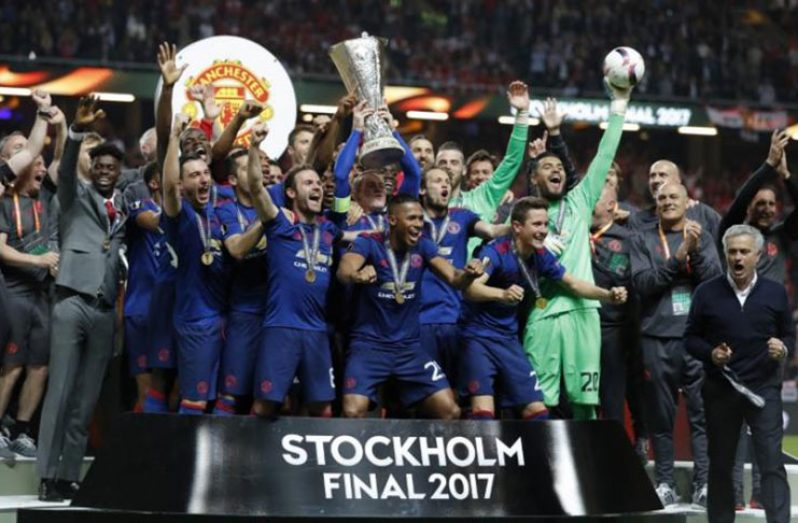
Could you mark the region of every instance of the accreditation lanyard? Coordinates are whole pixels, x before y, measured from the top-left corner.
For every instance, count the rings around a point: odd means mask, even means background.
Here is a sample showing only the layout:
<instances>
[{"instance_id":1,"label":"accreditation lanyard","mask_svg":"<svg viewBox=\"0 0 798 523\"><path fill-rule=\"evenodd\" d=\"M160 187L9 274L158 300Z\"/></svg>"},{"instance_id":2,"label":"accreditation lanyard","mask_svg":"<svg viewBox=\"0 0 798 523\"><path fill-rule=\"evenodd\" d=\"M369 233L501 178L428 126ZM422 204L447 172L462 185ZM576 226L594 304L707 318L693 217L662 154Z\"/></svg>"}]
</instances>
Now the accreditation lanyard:
<instances>
[{"instance_id":1,"label":"accreditation lanyard","mask_svg":"<svg viewBox=\"0 0 798 523\"><path fill-rule=\"evenodd\" d=\"M596 246L600 238L611 228L615 221L611 221L600 228L594 233L589 235L590 243L591 252L594 256L596 253Z\"/></svg>"},{"instance_id":2,"label":"accreditation lanyard","mask_svg":"<svg viewBox=\"0 0 798 523\"><path fill-rule=\"evenodd\" d=\"M23 227L18 193L14 192L13 195L13 200L15 215L16 230L18 239L22 239L23 235ZM36 233L39 233L41 228L38 205L39 205L39 201L32 200L32 204L31 206L34 219L34 224Z\"/></svg>"},{"instance_id":3,"label":"accreditation lanyard","mask_svg":"<svg viewBox=\"0 0 798 523\"><path fill-rule=\"evenodd\" d=\"M665 257L666 261L670 259L671 255L670 249L667 240L667 238L662 228L661 224L658 224L658 231L664 257ZM690 272L691 270L689 253L685 259L687 271ZM686 226L683 231L683 238L686 239Z\"/></svg>"}]
</instances>

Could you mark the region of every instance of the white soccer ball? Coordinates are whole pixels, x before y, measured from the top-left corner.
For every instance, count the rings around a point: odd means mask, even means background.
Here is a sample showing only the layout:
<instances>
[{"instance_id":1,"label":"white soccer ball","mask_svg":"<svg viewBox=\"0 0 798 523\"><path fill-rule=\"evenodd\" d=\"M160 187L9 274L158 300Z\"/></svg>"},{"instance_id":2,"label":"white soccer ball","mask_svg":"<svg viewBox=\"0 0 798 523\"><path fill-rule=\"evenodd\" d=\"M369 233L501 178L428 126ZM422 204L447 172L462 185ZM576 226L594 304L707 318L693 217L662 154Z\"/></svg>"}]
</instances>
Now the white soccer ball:
<instances>
[{"instance_id":1,"label":"white soccer ball","mask_svg":"<svg viewBox=\"0 0 798 523\"><path fill-rule=\"evenodd\" d=\"M645 65L642 56L634 49L630 47L617 47L607 54L604 60L603 69L604 75L611 84L619 88L624 89L637 85L643 78L645 71Z\"/></svg>"}]
</instances>

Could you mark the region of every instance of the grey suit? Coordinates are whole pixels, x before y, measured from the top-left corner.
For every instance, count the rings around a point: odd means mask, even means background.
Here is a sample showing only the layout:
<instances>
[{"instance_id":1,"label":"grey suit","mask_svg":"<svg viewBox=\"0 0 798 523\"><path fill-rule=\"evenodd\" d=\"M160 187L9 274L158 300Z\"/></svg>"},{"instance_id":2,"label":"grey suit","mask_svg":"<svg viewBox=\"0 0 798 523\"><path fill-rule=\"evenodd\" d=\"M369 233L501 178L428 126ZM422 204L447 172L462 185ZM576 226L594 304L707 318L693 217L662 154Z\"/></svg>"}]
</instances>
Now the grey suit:
<instances>
[{"instance_id":1,"label":"grey suit","mask_svg":"<svg viewBox=\"0 0 798 523\"><path fill-rule=\"evenodd\" d=\"M124 234L123 204L120 195L115 195L114 203L118 216L114 224L110 223L103 198L94 187L80 182L76 173L77 158L82 136L70 131L60 169L57 196L60 212L58 220L60 252L59 273L56 280L57 298L53 309L49 379L41 420L37 468L42 479L78 480L87 440L90 421L113 349L114 307L122 269L119 254Z\"/></svg>"}]
</instances>

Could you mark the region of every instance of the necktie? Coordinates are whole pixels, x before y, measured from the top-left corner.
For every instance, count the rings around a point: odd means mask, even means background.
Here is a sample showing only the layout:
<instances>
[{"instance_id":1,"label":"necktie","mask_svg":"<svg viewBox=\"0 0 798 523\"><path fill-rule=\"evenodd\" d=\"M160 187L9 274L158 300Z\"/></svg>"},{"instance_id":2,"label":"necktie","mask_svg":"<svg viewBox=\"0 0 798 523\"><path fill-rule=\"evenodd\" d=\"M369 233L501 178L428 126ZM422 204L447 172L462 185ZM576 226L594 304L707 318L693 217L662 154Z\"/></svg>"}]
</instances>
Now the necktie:
<instances>
[{"instance_id":1,"label":"necktie","mask_svg":"<svg viewBox=\"0 0 798 523\"><path fill-rule=\"evenodd\" d=\"M105 205L110 223L114 223L116 216L117 212L111 200L106 200Z\"/></svg>"}]
</instances>

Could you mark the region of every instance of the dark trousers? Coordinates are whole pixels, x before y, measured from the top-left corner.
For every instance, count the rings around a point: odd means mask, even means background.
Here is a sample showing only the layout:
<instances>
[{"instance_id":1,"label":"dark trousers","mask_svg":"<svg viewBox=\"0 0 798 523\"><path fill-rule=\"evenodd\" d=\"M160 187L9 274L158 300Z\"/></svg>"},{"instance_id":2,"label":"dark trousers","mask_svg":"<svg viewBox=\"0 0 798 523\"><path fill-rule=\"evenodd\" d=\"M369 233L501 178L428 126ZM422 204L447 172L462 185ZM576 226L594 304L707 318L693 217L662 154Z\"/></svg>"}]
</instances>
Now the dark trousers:
<instances>
[{"instance_id":1,"label":"dark trousers","mask_svg":"<svg viewBox=\"0 0 798 523\"><path fill-rule=\"evenodd\" d=\"M110 358L113 352L114 311L92 302L78 294L58 299L53 309L50 359L49 364L49 381L41 418L37 462L37 470L40 478L78 481L88 438L88 430Z\"/></svg>"},{"instance_id":2,"label":"dark trousers","mask_svg":"<svg viewBox=\"0 0 798 523\"><path fill-rule=\"evenodd\" d=\"M602 323L600 402L603 419L615 419L620 423L624 424L624 402L628 403L636 438L646 438L647 434L643 420L643 365L638 331L633 330L637 325Z\"/></svg>"},{"instance_id":3,"label":"dark trousers","mask_svg":"<svg viewBox=\"0 0 798 523\"><path fill-rule=\"evenodd\" d=\"M681 338L658 338L643 336L642 345L646 377L644 387L646 424L651 438L655 461L655 484L666 483L674 486L674 462L675 458L673 436L679 389L683 391L687 401L694 464L693 481L694 488L698 488L706 483L708 466L706 433L703 402L701 395L701 388L704 374L702 364L687 354Z\"/></svg>"},{"instance_id":4,"label":"dark trousers","mask_svg":"<svg viewBox=\"0 0 798 523\"><path fill-rule=\"evenodd\" d=\"M710 461L708 495L708 520L713 523L733 522L735 518L733 476L732 472L743 419L751 429L755 455L761 471L761 496L760 501L765 508L767 523L787 523L790 519L790 490L786 475L781 448L783 435L781 390L778 383L753 389L765 399L765 405L761 410L755 407L739 394L721 377L710 376L706 379L703 389L703 395L706 411L709 457Z\"/></svg>"},{"instance_id":5,"label":"dark trousers","mask_svg":"<svg viewBox=\"0 0 798 523\"><path fill-rule=\"evenodd\" d=\"M1 272L0 275L0 350L4 350L10 335L10 311L8 307L8 302L6 284Z\"/></svg>"}]
</instances>

